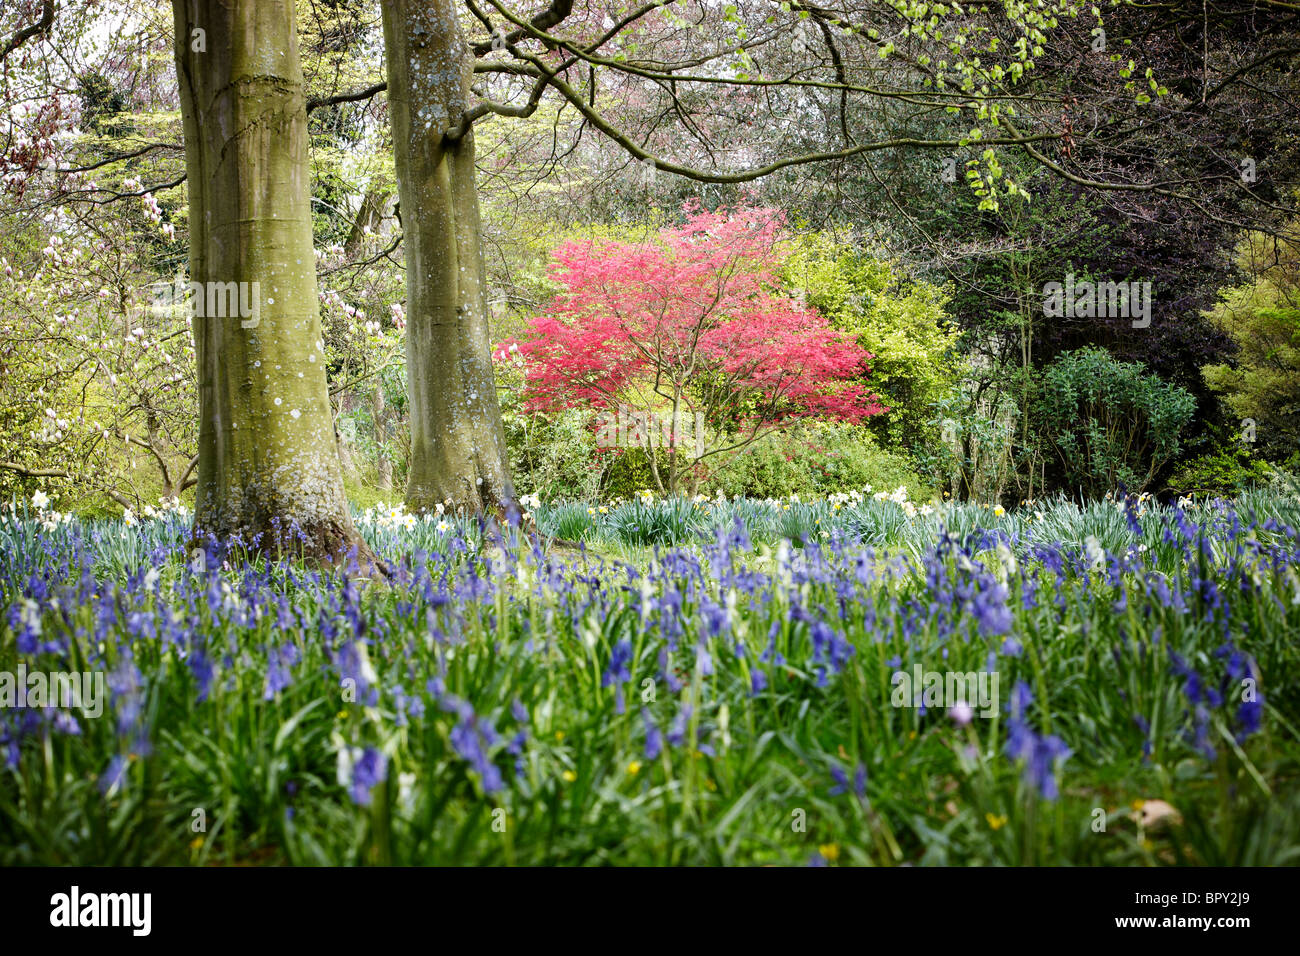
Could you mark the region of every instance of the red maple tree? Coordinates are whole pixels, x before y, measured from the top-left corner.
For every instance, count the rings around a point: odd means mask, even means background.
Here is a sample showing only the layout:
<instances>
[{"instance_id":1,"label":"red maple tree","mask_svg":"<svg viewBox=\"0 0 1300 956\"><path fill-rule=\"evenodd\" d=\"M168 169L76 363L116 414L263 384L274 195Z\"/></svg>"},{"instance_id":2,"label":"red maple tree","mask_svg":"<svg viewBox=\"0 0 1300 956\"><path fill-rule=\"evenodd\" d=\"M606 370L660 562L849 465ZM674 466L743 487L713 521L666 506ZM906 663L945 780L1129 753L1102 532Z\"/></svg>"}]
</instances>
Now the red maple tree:
<instances>
[{"instance_id":1,"label":"red maple tree","mask_svg":"<svg viewBox=\"0 0 1300 956\"><path fill-rule=\"evenodd\" d=\"M684 222L642 243L592 239L567 242L554 251L550 273L564 288L517 340L502 343L497 355L524 363L527 407L539 410L578 406L626 416L629 407L646 422L648 413L671 424L663 429L662 446L668 448L666 475L660 475L657 455L649 455L653 474L661 490L675 491L681 472L676 452L694 446L687 456L696 460L740 450L794 416L815 416L855 422L885 410L862 383L871 356L850 337L833 330L823 316L781 289L777 273L788 250L780 211L747 205L710 212L688 202ZM658 428L619 430L647 449L660 446ZM703 422L706 436L685 436L682 423Z\"/></svg>"}]
</instances>

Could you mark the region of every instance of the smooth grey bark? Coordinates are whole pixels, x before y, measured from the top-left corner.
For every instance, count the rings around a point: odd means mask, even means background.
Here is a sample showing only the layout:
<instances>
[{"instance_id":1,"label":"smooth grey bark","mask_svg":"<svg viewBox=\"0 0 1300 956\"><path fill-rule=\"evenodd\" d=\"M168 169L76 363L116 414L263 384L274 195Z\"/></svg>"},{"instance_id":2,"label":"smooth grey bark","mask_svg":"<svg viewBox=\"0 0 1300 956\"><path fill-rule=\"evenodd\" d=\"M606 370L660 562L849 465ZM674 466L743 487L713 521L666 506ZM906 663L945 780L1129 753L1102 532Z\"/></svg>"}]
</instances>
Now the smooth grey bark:
<instances>
[{"instance_id":1,"label":"smooth grey bark","mask_svg":"<svg viewBox=\"0 0 1300 956\"><path fill-rule=\"evenodd\" d=\"M196 283L247 283L255 291L256 315L194 318L201 415L195 534L236 535L264 550L284 551L319 560L338 561L356 547L362 571L374 572L377 563L353 526L347 508L327 386L310 217L307 112L296 37L295 7L291 0L174 0L177 69L185 135L190 222L190 278Z\"/></svg>"},{"instance_id":2,"label":"smooth grey bark","mask_svg":"<svg viewBox=\"0 0 1300 956\"><path fill-rule=\"evenodd\" d=\"M473 58L460 33L453 0L387 0L382 4L391 117L406 263L407 366L410 400L411 456L406 501L412 511L443 504L472 513L499 513L513 493L490 353L489 318L485 300L472 128L453 141L443 134L462 119L470 93Z\"/></svg>"}]
</instances>

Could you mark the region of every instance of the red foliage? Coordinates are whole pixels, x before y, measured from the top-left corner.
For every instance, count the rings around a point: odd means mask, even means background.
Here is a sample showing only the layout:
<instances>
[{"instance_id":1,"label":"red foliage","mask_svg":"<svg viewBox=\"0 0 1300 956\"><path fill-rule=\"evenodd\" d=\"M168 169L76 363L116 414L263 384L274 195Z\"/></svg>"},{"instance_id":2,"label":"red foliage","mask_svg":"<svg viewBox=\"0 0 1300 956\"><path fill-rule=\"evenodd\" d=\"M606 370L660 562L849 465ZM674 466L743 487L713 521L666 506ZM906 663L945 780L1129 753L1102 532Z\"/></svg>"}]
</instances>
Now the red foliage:
<instances>
[{"instance_id":1,"label":"red foliage","mask_svg":"<svg viewBox=\"0 0 1300 956\"><path fill-rule=\"evenodd\" d=\"M551 275L565 287L544 314L533 320L519 341L502 343L500 356L517 346L525 363L529 406L542 409L569 406L611 408L621 402L633 404L650 389L667 403L678 397L684 409L703 412L711 427L724 419L736 426L754 429L794 415L814 415L852 421L885 411L861 383L870 356L850 338L833 330L820 314L780 291L776 273L783 260L783 217L776 210L746 206L710 213L688 203L686 224L661 231L656 240L640 243L599 240L571 241L554 250Z\"/></svg>"}]
</instances>

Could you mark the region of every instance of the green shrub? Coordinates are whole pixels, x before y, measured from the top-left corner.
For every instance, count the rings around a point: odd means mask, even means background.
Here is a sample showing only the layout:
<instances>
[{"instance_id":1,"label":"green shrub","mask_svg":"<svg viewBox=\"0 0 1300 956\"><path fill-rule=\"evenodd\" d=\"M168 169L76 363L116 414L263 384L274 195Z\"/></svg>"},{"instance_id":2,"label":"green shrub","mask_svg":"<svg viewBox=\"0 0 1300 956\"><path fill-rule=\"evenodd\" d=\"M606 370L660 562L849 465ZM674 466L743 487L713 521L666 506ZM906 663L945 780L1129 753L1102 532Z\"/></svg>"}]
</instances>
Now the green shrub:
<instances>
[{"instance_id":1,"label":"green shrub","mask_svg":"<svg viewBox=\"0 0 1300 956\"><path fill-rule=\"evenodd\" d=\"M1181 464L1172 473L1165 486L1168 491L1180 496L1193 495L1212 495L1223 496L1234 495L1255 486L1267 484L1272 476L1272 470L1267 464L1252 457L1251 452L1236 441L1224 443L1214 451Z\"/></svg>"},{"instance_id":2,"label":"green shrub","mask_svg":"<svg viewBox=\"0 0 1300 956\"><path fill-rule=\"evenodd\" d=\"M842 423L804 422L757 441L729 463L713 472L705 482L702 490L711 495L721 492L731 497L738 495L757 498L780 497L796 494L806 497L818 497L834 492L870 486L878 490L906 486L911 500L924 501L932 496L934 490L918 476L908 457L881 449L866 428Z\"/></svg>"},{"instance_id":3,"label":"green shrub","mask_svg":"<svg viewBox=\"0 0 1300 956\"><path fill-rule=\"evenodd\" d=\"M866 428L886 446L905 448L928 443L939 437L928 412L932 405L956 393L961 369L957 357L958 332L951 326L946 310L947 294L937 286L908 276L893 264L860 251L843 238L827 231L801 234L782 270L782 282L787 288L802 291L808 304L826 316L835 328L855 335L859 344L873 355L865 385L891 410L868 421Z\"/></svg>"},{"instance_id":4,"label":"green shrub","mask_svg":"<svg viewBox=\"0 0 1300 956\"><path fill-rule=\"evenodd\" d=\"M659 491L651 466L651 452L641 448L619 448L601 452L605 459L603 477L601 483L601 494L607 499L630 498L642 490ZM655 463L661 477L666 479L669 457L667 449L654 449ZM684 452L677 451L678 474L688 474L692 466Z\"/></svg>"},{"instance_id":5,"label":"green shrub","mask_svg":"<svg viewBox=\"0 0 1300 956\"><path fill-rule=\"evenodd\" d=\"M1091 347L1063 353L1042 371L1035 417L1039 436L1049 454L1054 452L1065 487L1086 497L1099 498L1123 484L1132 493L1148 488L1161 469L1178 455L1181 447L1180 439L1195 410L1195 399L1187 390L1164 381L1141 364L1119 362L1104 349Z\"/></svg>"},{"instance_id":6,"label":"green shrub","mask_svg":"<svg viewBox=\"0 0 1300 956\"><path fill-rule=\"evenodd\" d=\"M579 409L569 409L551 414L525 411L517 390L506 388L499 391L508 454L516 489L521 493L535 493L549 500L559 498L585 500L595 497L601 485L605 468L605 457L597 447L595 433L590 426L591 416Z\"/></svg>"},{"instance_id":7,"label":"green shrub","mask_svg":"<svg viewBox=\"0 0 1300 956\"><path fill-rule=\"evenodd\" d=\"M1300 283L1300 244L1274 241L1256 234L1242 240L1237 262L1248 279L1243 285L1221 291L1219 304L1207 314L1216 326L1231 336L1237 350L1231 364L1208 365L1202 370L1205 382L1220 395L1227 410L1244 425L1249 421L1258 435L1254 453L1272 462L1285 462L1300 443L1300 306L1296 306Z\"/></svg>"}]
</instances>

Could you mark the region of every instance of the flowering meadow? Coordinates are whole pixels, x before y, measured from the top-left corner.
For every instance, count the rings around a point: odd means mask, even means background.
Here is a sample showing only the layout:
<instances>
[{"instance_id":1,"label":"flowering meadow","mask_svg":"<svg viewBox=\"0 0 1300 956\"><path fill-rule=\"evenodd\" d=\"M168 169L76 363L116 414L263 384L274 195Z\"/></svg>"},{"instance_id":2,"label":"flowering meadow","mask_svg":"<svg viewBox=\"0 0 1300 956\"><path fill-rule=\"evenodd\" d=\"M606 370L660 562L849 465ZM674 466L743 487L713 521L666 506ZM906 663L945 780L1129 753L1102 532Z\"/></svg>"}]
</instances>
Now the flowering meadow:
<instances>
[{"instance_id":1,"label":"flowering meadow","mask_svg":"<svg viewBox=\"0 0 1300 956\"><path fill-rule=\"evenodd\" d=\"M501 538L475 521L375 507L354 517L390 575L380 581L247 554L238 542L193 547L190 515L176 503L111 522L64 518L45 497L8 506L0 523L0 672L102 672L108 695L99 717L73 706L0 707L0 864L1293 864L1300 849L1300 499L1273 491L1174 506L1128 497L1092 503L1028 502L1010 512L967 504L913 506L901 493L864 491L814 501L651 498L600 504L522 502L528 518ZM900 696L898 675L923 671L996 675L993 706L935 701L919 686Z\"/></svg>"}]
</instances>

